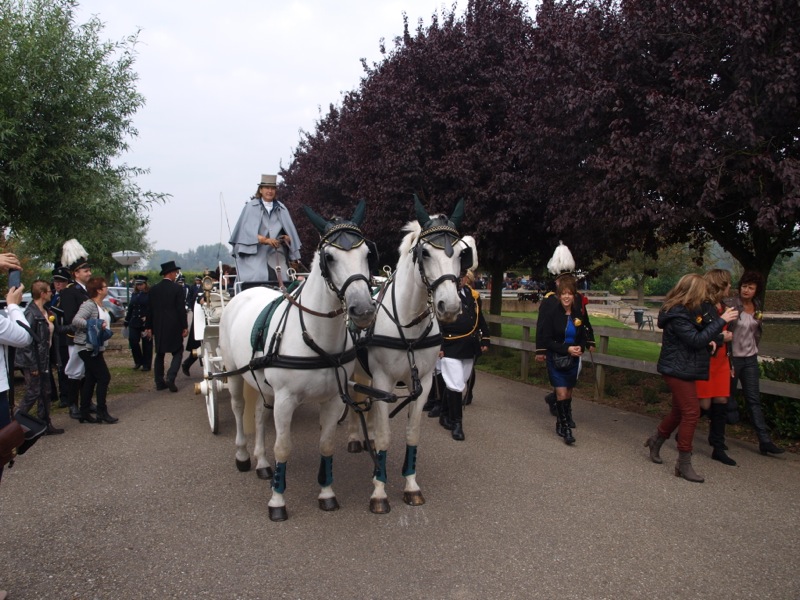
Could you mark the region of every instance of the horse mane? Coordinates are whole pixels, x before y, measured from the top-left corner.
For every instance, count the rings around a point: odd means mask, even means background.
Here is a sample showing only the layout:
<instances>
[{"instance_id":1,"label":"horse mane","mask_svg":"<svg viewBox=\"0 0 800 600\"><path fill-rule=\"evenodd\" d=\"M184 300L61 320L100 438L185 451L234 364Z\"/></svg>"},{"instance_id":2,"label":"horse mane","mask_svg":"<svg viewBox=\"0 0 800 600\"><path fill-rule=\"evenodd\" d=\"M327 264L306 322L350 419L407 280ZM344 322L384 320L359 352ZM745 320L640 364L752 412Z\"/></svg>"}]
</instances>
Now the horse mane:
<instances>
[{"instance_id":1,"label":"horse mane","mask_svg":"<svg viewBox=\"0 0 800 600\"><path fill-rule=\"evenodd\" d=\"M399 253L401 257L409 254L411 250L417 242L422 229L422 228L418 221L410 221L400 230L408 235L404 236L399 247Z\"/></svg>"}]
</instances>

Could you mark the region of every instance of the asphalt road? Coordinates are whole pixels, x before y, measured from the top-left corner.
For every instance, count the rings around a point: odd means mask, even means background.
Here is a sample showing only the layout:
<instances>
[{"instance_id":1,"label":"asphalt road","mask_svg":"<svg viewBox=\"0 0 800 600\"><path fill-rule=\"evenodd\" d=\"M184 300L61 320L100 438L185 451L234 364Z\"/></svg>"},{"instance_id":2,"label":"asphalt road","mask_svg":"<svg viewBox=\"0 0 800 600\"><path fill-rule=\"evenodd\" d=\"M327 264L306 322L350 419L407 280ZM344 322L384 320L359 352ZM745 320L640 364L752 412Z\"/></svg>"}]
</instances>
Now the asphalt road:
<instances>
[{"instance_id":1,"label":"asphalt road","mask_svg":"<svg viewBox=\"0 0 800 600\"><path fill-rule=\"evenodd\" d=\"M117 425L81 425L59 414L56 424L67 427L67 434L44 438L5 475L0 486L2 543L0 589L9 590L10 600L55 599L221 598L225 599L514 598L571 599L800 599L800 456L762 457L752 445L729 441L735 469L710 460L709 447L698 437L694 464L707 483L696 485L674 477L675 442L664 444L665 465L651 464L642 443L657 424L652 419L575 399L576 445L568 448L556 435L540 389L480 373L474 403L465 413L466 442L455 442L433 419L424 419L417 474L427 503L419 508L402 504L403 417L395 418L389 463L391 512L387 516L370 514L371 464L366 454L347 454L343 426L333 471L340 510L328 514L317 509L318 428L316 407L304 407L296 414L294 450L287 473L288 522L272 523L267 516L268 484L234 468L233 416L224 401L219 436L209 433L203 402L181 374L179 393L139 393L112 399L109 410L121 419Z\"/></svg>"}]
</instances>

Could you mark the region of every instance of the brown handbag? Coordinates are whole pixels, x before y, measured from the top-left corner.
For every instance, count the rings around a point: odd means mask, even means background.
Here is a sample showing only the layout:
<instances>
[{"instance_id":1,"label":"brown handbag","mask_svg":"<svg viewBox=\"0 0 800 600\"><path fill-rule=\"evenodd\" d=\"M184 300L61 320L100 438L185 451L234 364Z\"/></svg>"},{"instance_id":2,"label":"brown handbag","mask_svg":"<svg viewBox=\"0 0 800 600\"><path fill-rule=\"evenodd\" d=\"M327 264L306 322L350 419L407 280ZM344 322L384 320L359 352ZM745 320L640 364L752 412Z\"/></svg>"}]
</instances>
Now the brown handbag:
<instances>
[{"instance_id":1,"label":"brown handbag","mask_svg":"<svg viewBox=\"0 0 800 600\"><path fill-rule=\"evenodd\" d=\"M17 448L23 444L25 440L24 430L15 419L11 423L0 429L0 466L4 466L13 461L17 453Z\"/></svg>"}]
</instances>

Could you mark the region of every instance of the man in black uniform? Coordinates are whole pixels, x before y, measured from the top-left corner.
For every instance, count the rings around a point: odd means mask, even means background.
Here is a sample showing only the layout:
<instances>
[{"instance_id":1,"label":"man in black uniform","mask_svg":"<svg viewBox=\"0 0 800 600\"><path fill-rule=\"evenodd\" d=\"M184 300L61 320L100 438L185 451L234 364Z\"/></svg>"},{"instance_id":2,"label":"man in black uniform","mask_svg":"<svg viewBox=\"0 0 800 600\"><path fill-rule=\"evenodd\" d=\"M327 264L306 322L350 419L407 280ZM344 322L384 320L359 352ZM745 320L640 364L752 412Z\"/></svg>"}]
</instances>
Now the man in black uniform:
<instances>
[{"instance_id":1,"label":"man in black uniform","mask_svg":"<svg viewBox=\"0 0 800 600\"><path fill-rule=\"evenodd\" d=\"M178 391L175 381L181 362L183 351L183 340L188 334L185 291L183 287L175 282L179 274L180 267L172 261L162 264L160 275L164 278L152 287L149 294L150 300L147 322L149 329L146 331L154 336L155 349L154 376L157 390L170 389L173 393ZM165 356L168 352L173 356L165 378L164 367Z\"/></svg>"},{"instance_id":2,"label":"man in black uniform","mask_svg":"<svg viewBox=\"0 0 800 600\"><path fill-rule=\"evenodd\" d=\"M442 412L440 423L447 429L452 430L453 439L460 441L465 439L463 428L463 393L472 372L476 358L489 348L490 339L488 326L482 314L478 292L473 291L469 284L473 279L469 271L461 280L459 295L462 305L461 313L453 323L440 323L443 341L440 353L439 369L445 384L444 398L447 408L447 416Z\"/></svg>"},{"instance_id":3,"label":"man in black uniform","mask_svg":"<svg viewBox=\"0 0 800 600\"><path fill-rule=\"evenodd\" d=\"M89 298L86 285L93 274L88 261L88 253L76 239L66 241L62 249L61 263L67 266L74 280L59 294L58 307L62 312L62 321L59 330L66 338L68 353L68 360L65 366L65 373L68 379L67 386L67 394L71 419L80 419L81 415L78 402L81 386L85 371L84 363L78 355L78 349L74 344L74 334L71 324L73 319L82 303ZM94 418L89 415L88 422L93 422Z\"/></svg>"}]
</instances>

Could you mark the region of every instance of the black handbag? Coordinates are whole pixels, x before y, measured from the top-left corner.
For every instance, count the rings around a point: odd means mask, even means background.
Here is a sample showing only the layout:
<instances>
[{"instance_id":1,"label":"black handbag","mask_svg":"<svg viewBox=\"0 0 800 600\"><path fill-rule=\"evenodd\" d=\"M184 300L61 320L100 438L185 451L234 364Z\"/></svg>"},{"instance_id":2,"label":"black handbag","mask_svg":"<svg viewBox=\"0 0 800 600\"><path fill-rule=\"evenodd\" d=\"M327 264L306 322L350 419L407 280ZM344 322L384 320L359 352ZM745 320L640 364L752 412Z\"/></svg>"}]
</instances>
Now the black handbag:
<instances>
[{"instance_id":1,"label":"black handbag","mask_svg":"<svg viewBox=\"0 0 800 600\"><path fill-rule=\"evenodd\" d=\"M555 353L553 358L553 362L556 369L560 371L567 371L573 368L575 364L575 357L567 354L561 354Z\"/></svg>"}]
</instances>

